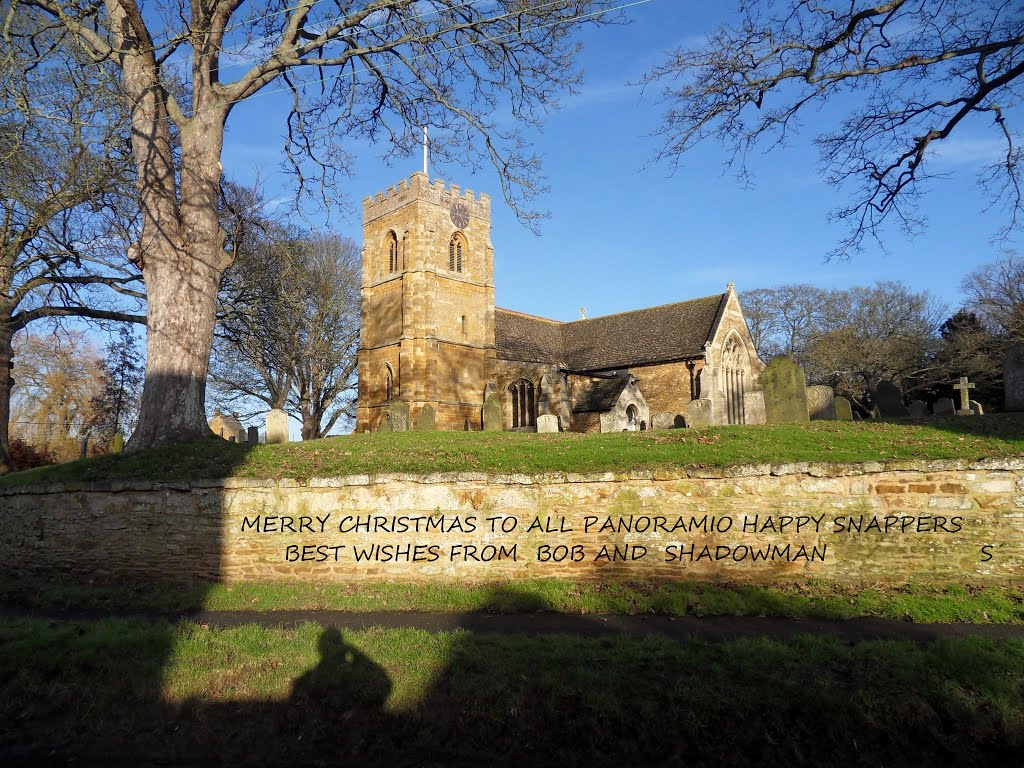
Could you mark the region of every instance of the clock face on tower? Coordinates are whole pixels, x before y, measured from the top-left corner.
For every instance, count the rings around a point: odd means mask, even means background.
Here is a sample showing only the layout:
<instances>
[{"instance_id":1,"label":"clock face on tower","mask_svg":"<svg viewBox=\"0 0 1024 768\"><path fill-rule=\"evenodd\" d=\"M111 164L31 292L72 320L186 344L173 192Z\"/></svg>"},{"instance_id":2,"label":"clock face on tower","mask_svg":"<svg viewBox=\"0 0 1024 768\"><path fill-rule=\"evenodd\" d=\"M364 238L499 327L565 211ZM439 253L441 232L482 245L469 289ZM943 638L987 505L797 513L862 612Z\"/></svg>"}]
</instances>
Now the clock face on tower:
<instances>
[{"instance_id":1,"label":"clock face on tower","mask_svg":"<svg viewBox=\"0 0 1024 768\"><path fill-rule=\"evenodd\" d=\"M457 201L451 206L450 213L451 220L456 227L460 229L465 229L469 223L469 212L468 208L464 202Z\"/></svg>"}]
</instances>

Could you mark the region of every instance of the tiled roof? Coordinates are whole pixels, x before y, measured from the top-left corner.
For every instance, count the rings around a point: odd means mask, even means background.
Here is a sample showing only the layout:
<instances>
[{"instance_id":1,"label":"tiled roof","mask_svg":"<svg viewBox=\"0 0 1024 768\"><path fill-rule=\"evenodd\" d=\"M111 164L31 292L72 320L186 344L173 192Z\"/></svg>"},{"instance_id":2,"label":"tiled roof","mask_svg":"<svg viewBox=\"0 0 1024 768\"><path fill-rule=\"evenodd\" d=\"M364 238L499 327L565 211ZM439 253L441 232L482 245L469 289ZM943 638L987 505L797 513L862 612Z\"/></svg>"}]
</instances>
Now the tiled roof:
<instances>
[{"instance_id":1,"label":"tiled roof","mask_svg":"<svg viewBox=\"0 0 1024 768\"><path fill-rule=\"evenodd\" d=\"M608 379L600 379L589 382L585 389L580 390L572 409L574 413L593 412L605 412L613 408L630 379L626 376L618 376Z\"/></svg>"},{"instance_id":2,"label":"tiled roof","mask_svg":"<svg viewBox=\"0 0 1024 768\"><path fill-rule=\"evenodd\" d=\"M564 358L562 346L562 323L509 310L495 308L495 338L497 357L501 359L528 362L542 362L564 365Z\"/></svg>"},{"instance_id":3,"label":"tiled roof","mask_svg":"<svg viewBox=\"0 0 1024 768\"><path fill-rule=\"evenodd\" d=\"M704 355L704 344L709 338L725 295L720 294L698 299L566 323L560 323L502 309L495 310L495 337L498 359L554 363L576 371L599 371L697 357Z\"/></svg>"}]
</instances>

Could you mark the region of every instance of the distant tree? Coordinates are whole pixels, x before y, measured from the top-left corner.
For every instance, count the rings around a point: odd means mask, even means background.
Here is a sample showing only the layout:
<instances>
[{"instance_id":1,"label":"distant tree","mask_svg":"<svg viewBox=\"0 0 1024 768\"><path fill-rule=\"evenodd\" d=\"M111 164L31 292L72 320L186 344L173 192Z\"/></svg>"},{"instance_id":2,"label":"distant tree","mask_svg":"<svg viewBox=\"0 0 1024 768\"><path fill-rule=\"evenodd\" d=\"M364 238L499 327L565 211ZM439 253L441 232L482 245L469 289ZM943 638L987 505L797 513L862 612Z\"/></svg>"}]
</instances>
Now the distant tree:
<instances>
[{"instance_id":1,"label":"distant tree","mask_svg":"<svg viewBox=\"0 0 1024 768\"><path fill-rule=\"evenodd\" d=\"M102 364L101 379L102 388L91 404L91 417L87 426L91 437L107 447L116 433L129 434L137 415L144 377L144 364L133 334L128 326L121 324L117 336L108 343Z\"/></svg>"},{"instance_id":2,"label":"distant tree","mask_svg":"<svg viewBox=\"0 0 1024 768\"><path fill-rule=\"evenodd\" d=\"M647 85L663 84L667 108L657 134L664 140L658 158L676 162L695 145L710 137L730 149L729 161L745 177L752 148L765 142L770 149L785 144L804 117L828 104L850 105L846 117L830 132L816 137L825 180L849 192L849 202L833 215L848 226L848 233L832 254L843 256L861 249L866 236L880 241L880 227L891 217L910 230L920 225L914 209L937 146L969 125L987 122L1004 143L998 158L982 171L979 180L994 202L1004 204L1008 212L1004 234L1024 223L1021 176L1024 165L1021 137L1009 124L1012 109L1020 104L1024 66L1024 4L1002 0L851 0L842 3L799 0L742 0L737 23L719 28L698 48L678 48L646 77Z\"/></svg>"},{"instance_id":3,"label":"distant tree","mask_svg":"<svg viewBox=\"0 0 1024 768\"><path fill-rule=\"evenodd\" d=\"M237 248L233 265L225 272L219 297L219 317L210 369L214 386L213 399L222 409L253 413L253 403L258 403L260 412L270 408L283 408L302 423L302 439L315 439L328 433L339 421L353 416L360 305L360 262L358 246L351 240L331 235L298 233L253 213L254 195L235 189L228 207L228 237Z\"/></svg>"},{"instance_id":4,"label":"distant tree","mask_svg":"<svg viewBox=\"0 0 1024 768\"><path fill-rule=\"evenodd\" d=\"M125 113L115 82L68 38L49 29L39 30L28 21L31 11L20 6L12 17L12 3L0 1L0 15L3 19L0 64L0 249L0 474L9 470L8 441L11 392L7 372L14 353L16 335L40 321L54 322L66 317L145 322L145 316L138 313L143 299L140 271L124 258L137 210L133 188L134 170L126 144L128 133L119 121ZM46 50L49 66L45 70L30 66Z\"/></svg>"},{"instance_id":5,"label":"distant tree","mask_svg":"<svg viewBox=\"0 0 1024 768\"><path fill-rule=\"evenodd\" d=\"M767 361L776 354L787 354L799 363L811 336L819 330L827 292L807 284L789 284L771 288L758 289L744 292L740 298L756 349L761 359Z\"/></svg>"},{"instance_id":6,"label":"distant tree","mask_svg":"<svg viewBox=\"0 0 1024 768\"><path fill-rule=\"evenodd\" d=\"M943 396L950 397L955 394L952 385L962 376L968 376L977 387L971 392L971 398L981 402L986 408L1000 409L1003 401L1002 360L1009 339L977 314L962 307L944 322L939 330L941 342L936 355L936 366L940 374L926 392L932 398Z\"/></svg>"},{"instance_id":7,"label":"distant tree","mask_svg":"<svg viewBox=\"0 0 1024 768\"><path fill-rule=\"evenodd\" d=\"M12 400L12 433L41 452L49 454L61 462L79 458L81 439L86 436L93 417L92 407L102 388L102 361L90 340L81 331L69 331L61 334L21 334L16 341L15 366L13 372L15 381Z\"/></svg>"},{"instance_id":8,"label":"distant tree","mask_svg":"<svg viewBox=\"0 0 1024 768\"><path fill-rule=\"evenodd\" d=\"M1008 251L995 261L981 266L964 277L960 288L967 299L969 309L992 327L993 331L1006 335L1011 342L1024 340L1024 259L1016 251Z\"/></svg>"},{"instance_id":9,"label":"distant tree","mask_svg":"<svg viewBox=\"0 0 1024 768\"><path fill-rule=\"evenodd\" d=\"M907 394L923 388L943 375L935 359L938 346L938 330L946 311L945 307L926 292L914 292L903 283L891 281L879 281L871 286L857 286L846 290L830 292L822 313L820 327L803 351L803 358L809 379L814 382L831 384L838 393L867 409L870 394L882 380L891 380Z\"/></svg>"}]
</instances>

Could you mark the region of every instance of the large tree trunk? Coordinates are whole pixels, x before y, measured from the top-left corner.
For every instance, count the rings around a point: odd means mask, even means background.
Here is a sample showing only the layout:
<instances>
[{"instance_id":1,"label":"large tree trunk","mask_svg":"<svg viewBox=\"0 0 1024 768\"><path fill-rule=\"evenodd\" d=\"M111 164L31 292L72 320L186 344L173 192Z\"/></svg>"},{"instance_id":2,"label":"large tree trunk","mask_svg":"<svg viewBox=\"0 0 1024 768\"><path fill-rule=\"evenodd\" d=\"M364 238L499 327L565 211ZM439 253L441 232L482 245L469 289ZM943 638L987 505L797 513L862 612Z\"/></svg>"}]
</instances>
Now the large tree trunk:
<instances>
[{"instance_id":1,"label":"large tree trunk","mask_svg":"<svg viewBox=\"0 0 1024 768\"><path fill-rule=\"evenodd\" d=\"M13 358L13 332L4 326L0 325L0 474L5 474L13 470L10 454L9 443L9 427L11 390L12 388L11 365Z\"/></svg>"},{"instance_id":2,"label":"large tree trunk","mask_svg":"<svg viewBox=\"0 0 1024 768\"><path fill-rule=\"evenodd\" d=\"M215 301L221 270L220 262L194 255L195 251L209 251L194 245L192 254L181 250L168 253L147 253L144 272L148 299L146 375L137 427L126 447L130 451L202 438L210 433L205 413L206 378L215 322Z\"/></svg>"}]
</instances>

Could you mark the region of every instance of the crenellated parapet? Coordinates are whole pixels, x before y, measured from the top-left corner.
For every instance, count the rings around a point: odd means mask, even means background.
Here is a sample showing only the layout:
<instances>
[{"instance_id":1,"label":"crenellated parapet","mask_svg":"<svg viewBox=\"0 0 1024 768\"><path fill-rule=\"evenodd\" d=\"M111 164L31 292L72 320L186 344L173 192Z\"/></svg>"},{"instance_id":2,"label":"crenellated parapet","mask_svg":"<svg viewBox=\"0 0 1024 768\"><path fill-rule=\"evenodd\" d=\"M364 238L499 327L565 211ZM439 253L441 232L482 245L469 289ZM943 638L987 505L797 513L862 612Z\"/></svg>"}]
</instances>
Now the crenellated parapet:
<instances>
[{"instance_id":1,"label":"crenellated parapet","mask_svg":"<svg viewBox=\"0 0 1024 768\"><path fill-rule=\"evenodd\" d=\"M457 184L447 185L443 180L437 179L431 182L428 176L421 172L416 172L408 179L404 179L396 185L389 186L385 191L363 199L363 221L367 224L379 218L390 215L400 208L411 203L420 202L449 208L458 201L464 204L470 217L490 220L490 196L485 193L476 194L472 189L462 190Z\"/></svg>"}]
</instances>

